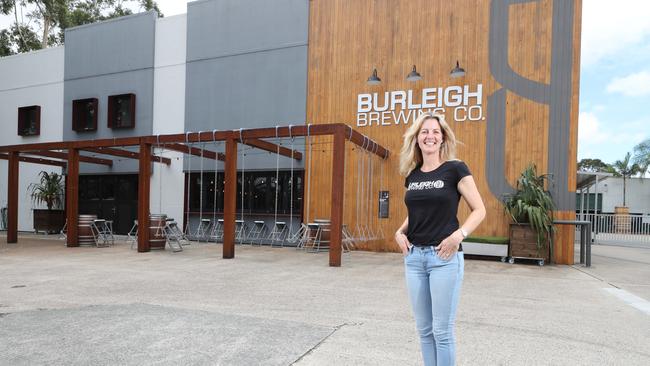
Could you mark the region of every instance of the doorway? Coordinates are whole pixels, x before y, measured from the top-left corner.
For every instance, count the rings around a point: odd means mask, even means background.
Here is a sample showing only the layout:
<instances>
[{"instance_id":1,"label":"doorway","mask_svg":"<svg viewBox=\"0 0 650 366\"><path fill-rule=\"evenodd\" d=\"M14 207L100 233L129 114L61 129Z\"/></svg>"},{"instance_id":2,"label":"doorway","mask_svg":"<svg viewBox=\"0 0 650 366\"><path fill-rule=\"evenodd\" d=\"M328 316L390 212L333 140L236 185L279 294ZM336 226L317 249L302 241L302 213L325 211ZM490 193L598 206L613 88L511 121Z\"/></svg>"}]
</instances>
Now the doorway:
<instances>
[{"instance_id":1,"label":"doorway","mask_svg":"<svg viewBox=\"0 0 650 366\"><path fill-rule=\"evenodd\" d=\"M95 214L99 218L113 221L113 230L115 234L120 234L124 235L128 233L137 217L138 193L138 174L124 174L122 175L83 175L79 176L79 214Z\"/></svg>"}]
</instances>

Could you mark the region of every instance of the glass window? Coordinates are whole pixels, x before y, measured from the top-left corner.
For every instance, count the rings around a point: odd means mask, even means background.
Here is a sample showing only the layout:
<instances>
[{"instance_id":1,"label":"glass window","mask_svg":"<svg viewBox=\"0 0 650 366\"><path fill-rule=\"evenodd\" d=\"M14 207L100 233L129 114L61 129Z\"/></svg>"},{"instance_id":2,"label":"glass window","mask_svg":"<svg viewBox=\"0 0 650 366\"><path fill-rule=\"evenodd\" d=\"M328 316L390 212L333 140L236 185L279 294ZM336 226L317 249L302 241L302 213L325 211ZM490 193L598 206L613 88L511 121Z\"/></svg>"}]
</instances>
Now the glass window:
<instances>
[{"instance_id":1,"label":"glass window","mask_svg":"<svg viewBox=\"0 0 650 366\"><path fill-rule=\"evenodd\" d=\"M89 98L85 99L73 100L72 121L72 126L73 130L78 132L91 131L97 131L98 98Z\"/></svg>"},{"instance_id":2,"label":"glass window","mask_svg":"<svg viewBox=\"0 0 650 366\"><path fill-rule=\"evenodd\" d=\"M40 118L41 110L40 106L32 106L22 107L18 108L18 135L23 136L33 136L40 135Z\"/></svg>"},{"instance_id":3,"label":"glass window","mask_svg":"<svg viewBox=\"0 0 650 366\"><path fill-rule=\"evenodd\" d=\"M108 101L108 128L131 128L135 127L135 100L136 102L135 94L129 93L131 94L126 94L109 96Z\"/></svg>"},{"instance_id":4,"label":"glass window","mask_svg":"<svg viewBox=\"0 0 650 366\"><path fill-rule=\"evenodd\" d=\"M300 215L302 211L303 179L303 171L294 170L292 183L291 178L291 171L279 171L278 184L276 185L276 171L265 171L245 172L244 176L245 182L243 196L243 204L244 212L253 214L258 213L275 214L276 187L277 185L277 206L278 214L289 214ZM190 173L190 188L189 207L192 212L210 212L214 210L215 196L215 189L214 172L204 172L202 186L200 173ZM217 212L223 212L224 194L224 172L217 172L216 190L217 194L216 199ZM236 204L238 213L242 211L242 174L238 171L237 180L237 195ZM293 188L293 209L291 205L291 192ZM201 187L204 192L201 196ZM203 205L200 204L202 198Z\"/></svg>"}]
</instances>

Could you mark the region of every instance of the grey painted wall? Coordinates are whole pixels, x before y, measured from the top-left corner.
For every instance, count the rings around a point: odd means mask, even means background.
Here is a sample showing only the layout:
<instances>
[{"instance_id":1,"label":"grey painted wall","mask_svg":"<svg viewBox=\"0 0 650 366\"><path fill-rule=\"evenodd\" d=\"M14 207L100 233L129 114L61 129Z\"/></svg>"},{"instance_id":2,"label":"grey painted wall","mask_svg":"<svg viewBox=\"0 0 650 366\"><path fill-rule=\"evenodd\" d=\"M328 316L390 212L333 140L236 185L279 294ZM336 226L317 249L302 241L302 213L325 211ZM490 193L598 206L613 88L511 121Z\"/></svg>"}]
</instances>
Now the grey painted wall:
<instances>
[{"instance_id":1,"label":"grey painted wall","mask_svg":"<svg viewBox=\"0 0 650 366\"><path fill-rule=\"evenodd\" d=\"M245 128L272 127L277 125L304 124L306 115L307 79L307 50L309 7L309 0L279 0L273 1L251 0L209 0L188 3L187 32L187 51L185 109L185 131L204 131ZM275 169L276 157L266 154L256 154L254 159L247 159L246 169ZM281 159L281 168L289 168L288 159ZM296 146L301 146L303 139L295 141Z\"/></svg>"},{"instance_id":2,"label":"grey painted wall","mask_svg":"<svg viewBox=\"0 0 650 366\"><path fill-rule=\"evenodd\" d=\"M488 120L486 146L486 172L490 189L496 197L501 198L513 192L514 188L505 179L505 150L506 92L510 92L535 102L549 105L548 172L555 177L550 190L558 210L567 211L575 211L575 192L569 190L567 176L573 173L568 171L569 146L572 87L574 1L553 0L552 30L551 83L546 84L527 79L516 73L508 63L508 45L509 7L514 4L537 2L539 0L493 0L491 4L489 46L489 60L492 76L503 87L494 91L488 98Z\"/></svg>"},{"instance_id":3,"label":"grey painted wall","mask_svg":"<svg viewBox=\"0 0 650 366\"><path fill-rule=\"evenodd\" d=\"M63 135L64 140L75 140L150 135L153 129L153 97L155 30L156 12L148 12L95 24L82 26L66 30L64 90L64 112ZM134 93L136 97L136 116L135 129L108 129L107 124L108 95ZM76 132L72 130L72 99L97 98L99 107L97 130L88 132ZM81 173L95 173L108 172L112 173L137 171L137 161L115 162L113 168L108 169L101 166L84 164L80 167Z\"/></svg>"}]
</instances>

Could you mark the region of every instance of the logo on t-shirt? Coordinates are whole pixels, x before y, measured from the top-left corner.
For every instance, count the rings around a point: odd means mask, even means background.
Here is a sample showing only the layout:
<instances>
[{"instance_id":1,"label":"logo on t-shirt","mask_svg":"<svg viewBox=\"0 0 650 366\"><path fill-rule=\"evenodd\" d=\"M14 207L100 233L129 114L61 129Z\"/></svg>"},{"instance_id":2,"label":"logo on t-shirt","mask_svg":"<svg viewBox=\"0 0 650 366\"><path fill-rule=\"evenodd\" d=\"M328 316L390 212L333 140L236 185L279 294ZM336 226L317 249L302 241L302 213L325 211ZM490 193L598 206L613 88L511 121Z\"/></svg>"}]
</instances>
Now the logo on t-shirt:
<instances>
[{"instance_id":1,"label":"logo on t-shirt","mask_svg":"<svg viewBox=\"0 0 650 366\"><path fill-rule=\"evenodd\" d=\"M409 184L408 189L409 190L425 190L434 188L439 189L444 187L444 182L441 180L437 180L435 181L431 181L413 182Z\"/></svg>"}]
</instances>

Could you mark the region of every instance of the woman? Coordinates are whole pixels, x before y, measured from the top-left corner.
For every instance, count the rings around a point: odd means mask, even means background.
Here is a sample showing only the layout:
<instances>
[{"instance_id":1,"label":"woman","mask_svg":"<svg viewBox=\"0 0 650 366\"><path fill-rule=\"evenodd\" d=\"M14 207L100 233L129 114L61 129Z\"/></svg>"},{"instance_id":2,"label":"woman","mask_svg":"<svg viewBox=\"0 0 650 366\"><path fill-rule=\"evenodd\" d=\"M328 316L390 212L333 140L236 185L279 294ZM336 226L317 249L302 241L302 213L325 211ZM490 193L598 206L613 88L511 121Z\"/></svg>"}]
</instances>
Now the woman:
<instances>
[{"instance_id":1,"label":"woman","mask_svg":"<svg viewBox=\"0 0 650 366\"><path fill-rule=\"evenodd\" d=\"M394 236L404 255L406 279L410 299L413 310L425 365L449 366L455 364L454 322L464 270L464 262L461 241L480 224L485 215L485 207L468 168L462 161L455 159L456 138L441 114L424 113L418 117L405 133L400 159L400 173L406 177L406 188L405 201L409 215ZM472 210L467 219L460 227L456 216L461 195Z\"/></svg>"}]
</instances>

